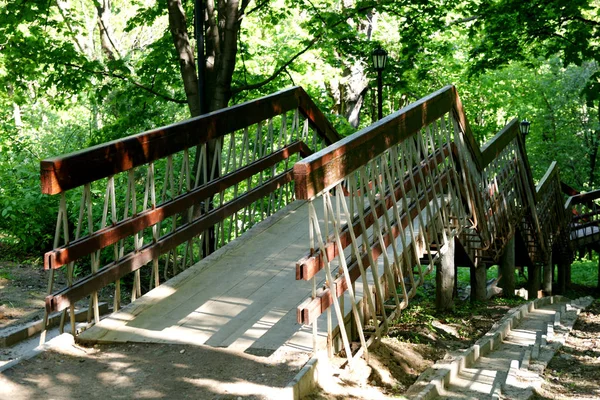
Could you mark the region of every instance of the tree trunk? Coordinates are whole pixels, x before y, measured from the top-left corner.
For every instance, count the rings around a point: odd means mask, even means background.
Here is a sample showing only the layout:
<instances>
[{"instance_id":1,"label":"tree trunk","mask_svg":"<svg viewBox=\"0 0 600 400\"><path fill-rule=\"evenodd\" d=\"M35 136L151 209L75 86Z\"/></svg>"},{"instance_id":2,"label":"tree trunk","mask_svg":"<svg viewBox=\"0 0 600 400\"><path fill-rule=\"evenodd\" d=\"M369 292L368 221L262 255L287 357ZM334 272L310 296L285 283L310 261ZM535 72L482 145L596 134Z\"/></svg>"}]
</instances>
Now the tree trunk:
<instances>
[{"instance_id":1,"label":"tree trunk","mask_svg":"<svg viewBox=\"0 0 600 400\"><path fill-rule=\"evenodd\" d=\"M193 50L190 45L185 14L180 0L168 0L169 27L178 56L180 67L180 72L183 80L188 106L192 117L199 116L201 111L200 104L200 99L198 93L198 84Z\"/></svg>"},{"instance_id":2,"label":"tree trunk","mask_svg":"<svg viewBox=\"0 0 600 400\"><path fill-rule=\"evenodd\" d=\"M102 51L106 57L110 60L114 60L116 59L114 51L116 51L116 47L110 38L109 30L110 2L109 0L100 0L95 2L97 13L97 24L99 31L101 47Z\"/></svg>"},{"instance_id":3,"label":"tree trunk","mask_svg":"<svg viewBox=\"0 0 600 400\"><path fill-rule=\"evenodd\" d=\"M369 88L369 84L365 70L364 60L342 60L344 67L342 78L339 83L339 104L336 105L340 112L348 121L353 128L357 128L360 124L360 115L364 102L365 96ZM370 40L375 27L376 15L373 10L366 12L365 17L358 22L356 28L357 32L365 34L368 40ZM344 0L342 4L343 8L350 8L354 7L354 0Z\"/></svg>"}]
</instances>

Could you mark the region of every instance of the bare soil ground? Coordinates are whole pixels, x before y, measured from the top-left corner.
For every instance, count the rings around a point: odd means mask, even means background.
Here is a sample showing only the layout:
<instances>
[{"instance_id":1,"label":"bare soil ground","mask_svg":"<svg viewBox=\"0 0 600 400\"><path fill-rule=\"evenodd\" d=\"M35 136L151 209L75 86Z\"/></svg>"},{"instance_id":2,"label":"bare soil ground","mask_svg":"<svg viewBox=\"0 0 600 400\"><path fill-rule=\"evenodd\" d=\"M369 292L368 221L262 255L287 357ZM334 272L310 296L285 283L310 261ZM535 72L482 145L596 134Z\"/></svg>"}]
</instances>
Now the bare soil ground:
<instances>
[{"instance_id":1,"label":"bare soil ground","mask_svg":"<svg viewBox=\"0 0 600 400\"><path fill-rule=\"evenodd\" d=\"M0 398L22 399L35 398L173 398L237 399L242 398L278 398L277 392L288 383L307 360L288 355L267 359L262 357L233 355L219 349L161 345L124 345L87 347L72 346L68 351L48 351L0 375ZM369 354L369 360L360 362L353 372L342 372L307 399L380 399L402 395L421 373L450 351L469 347L517 303L496 299L485 305L460 304L455 312L437 315L428 301L413 304L391 328L387 336ZM551 362L545 372L546 382L536 395L538 399L585 399L600 398L600 303L598 300L587 310L581 314L568 341ZM47 274L38 262L0 262L0 329L41 318L47 282ZM571 293L572 298L594 293L589 289L578 288L579 292ZM217 367L208 369L205 360L218 360ZM250 379L235 378L250 370Z\"/></svg>"},{"instance_id":2,"label":"bare soil ground","mask_svg":"<svg viewBox=\"0 0 600 400\"><path fill-rule=\"evenodd\" d=\"M160 344L129 344L96 346L89 348L67 344L20 363L16 366L0 374L0 398L15 400L50 398L59 399L103 399L112 398L135 399L166 398L188 399L274 399L283 397L281 391L293 378L309 357L288 362L294 356L282 355L267 358L244 354L233 354L223 349L204 347Z\"/></svg>"},{"instance_id":3,"label":"bare soil ground","mask_svg":"<svg viewBox=\"0 0 600 400\"><path fill-rule=\"evenodd\" d=\"M600 300L596 300L590 307L581 313L571 333L564 346L558 351L545 370L544 376L545 382L533 398L538 399L600 399Z\"/></svg>"},{"instance_id":4,"label":"bare soil ground","mask_svg":"<svg viewBox=\"0 0 600 400\"><path fill-rule=\"evenodd\" d=\"M0 261L0 330L14 324L21 324L40 319L43 315L44 299L47 293L47 286L48 274L41 265L29 262L20 262Z\"/></svg>"}]
</instances>

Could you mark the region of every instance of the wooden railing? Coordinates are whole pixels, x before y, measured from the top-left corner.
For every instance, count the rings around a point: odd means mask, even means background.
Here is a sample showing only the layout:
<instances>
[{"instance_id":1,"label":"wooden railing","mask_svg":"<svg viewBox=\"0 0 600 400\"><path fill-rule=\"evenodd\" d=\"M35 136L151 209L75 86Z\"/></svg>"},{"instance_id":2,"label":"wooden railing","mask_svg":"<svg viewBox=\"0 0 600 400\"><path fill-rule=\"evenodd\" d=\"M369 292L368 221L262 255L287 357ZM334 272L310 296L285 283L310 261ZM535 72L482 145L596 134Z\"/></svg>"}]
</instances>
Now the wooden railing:
<instances>
[{"instance_id":1,"label":"wooden railing","mask_svg":"<svg viewBox=\"0 0 600 400\"><path fill-rule=\"evenodd\" d=\"M569 197L564 207L570 217L569 225L570 229L570 239L574 248L580 248L585 247L600 241L600 190L579 194Z\"/></svg>"},{"instance_id":2,"label":"wooden railing","mask_svg":"<svg viewBox=\"0 0 600 400\"><path fill-rule=\"evenodd\" d=\"M555 179L547 178L537 194L516 119L512 121L480 150L474 139L455 88L448 86L299 162L293 167L297 198L309 200L311 241L306 256L297 262L297 279L313 281L313 295L298 307L298 322L312 325L316 337L318 316L327 312L328 338L332 335L332 306L338 322L345 319L344 301L350 301L353 318L361 343L360 351L351 353L350 338L344 323L339 325L340 337L350 363L387 329L388 323L403 309L454 238L459 237L475 266L498 259L507 241L511 239L524 215L528 215L537 236L542 239L537 250L546 255L551 245L552 235L541 232L556 208ZM363 333L367 325L372 330L370 338ZM326 273L324 277L316 275L322 270ZM321 202L325 211L319 213ZM538 213L544 216L541 222Z\"/></svg>"},{"instance_id":3,"label":"wooden railing","mask_svg":"<svg viewBox=\"0 0 600 400\"><path fill-rule=\"evenodd\" d=\"M88 296L93 319L98 322L98 291L114 282L114 312L119 308L123 297L121 279L133 273L127 285L131 287L131 301L208 254L208 233L213 229L215 247L222 246L294 199L292 165L301 158L339 139L334 129L302 89L294 88L253 101L168 126L41 162L41 183L43 193L60 196L54 247L44 258L44 267L51 270L45 320L50 312L63 311L60 330L64 327L67 308L73 323L75 303ZM64 269L67 285L54 292L55 272ZM140 269L147 265L147 285L142 283Z\"/></svg>"}]
</instances>

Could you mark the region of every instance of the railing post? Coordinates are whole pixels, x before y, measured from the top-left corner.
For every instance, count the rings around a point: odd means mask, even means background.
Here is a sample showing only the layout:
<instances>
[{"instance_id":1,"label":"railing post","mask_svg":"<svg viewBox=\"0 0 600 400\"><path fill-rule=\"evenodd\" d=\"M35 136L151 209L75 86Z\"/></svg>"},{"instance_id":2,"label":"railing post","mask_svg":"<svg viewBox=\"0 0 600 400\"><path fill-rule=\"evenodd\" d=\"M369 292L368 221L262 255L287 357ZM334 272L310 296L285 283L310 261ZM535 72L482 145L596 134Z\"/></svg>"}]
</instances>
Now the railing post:
<instances>
[{"instance_id":1,"label":"railing post","mask_svg":"<svg viewBox=\"0 0 600 400\"><path fill-rule=\"evenodd\" d=\"M438 311L441 311L453 309L454 305L453 297L454 281L454 276L455 270L454 266L455 246L454 240L449 240L446 245L441 248L441 253L440 262L436 269L436 307Z\"/></svg>"},{"instance_id":2,"label":"railing post","mask_svg":"<svg viewBox=\"0 0 600 400\"><path fill-rule=\"evenodd\" d=\"M540 266L535 264L528 266L528 297L530 300L538 298L538 292L540 288Z\"/></svg>"},{"instance_id":3,"label":"railing post","mask_svg":"<svg viewBox=\"0 0 600 400\"><path fill-rule=\"evenodd\" d=\"M542 289L546 295L552 295L552 277L554 265L553 262L552 251L550 251L546 261L543 266L543 282Z\"/></svg>"},{"instance_id":4,"label":"railing post","mask_svg":"<svg viewBox=\"0 0 600 400\"><path fill-rule=\"evenodd\" d=\"M471 281L471 292L470 297L471 301L485 301L487 298L487 270L485 265L481 265L477 267L473 267L470 269Z\"/></svg>"},{"instance_id":5,"label":"railing post","mask_svg":"<svg viewBox=\"0 0 600 400\"><path fill-rule=\"evenodd\" d=\"M515 238L514 237L508 241L506 245L503 253L500 259L499 272L501 277L499 285L503 290L504 295L513 296L515 291Z\"/></svg>"},{"instance_id":6,"label":"railing post","mask_svg":"<svg viewBox=\"0 0 600 400\"><path fill-rule=\"evenodd\" d=\"M561 258L559 261L557 269L557 293L560 294L564 294L566 290L566 276L567 270L569 265L567 261Z\"/></svg>"}]
</instances>

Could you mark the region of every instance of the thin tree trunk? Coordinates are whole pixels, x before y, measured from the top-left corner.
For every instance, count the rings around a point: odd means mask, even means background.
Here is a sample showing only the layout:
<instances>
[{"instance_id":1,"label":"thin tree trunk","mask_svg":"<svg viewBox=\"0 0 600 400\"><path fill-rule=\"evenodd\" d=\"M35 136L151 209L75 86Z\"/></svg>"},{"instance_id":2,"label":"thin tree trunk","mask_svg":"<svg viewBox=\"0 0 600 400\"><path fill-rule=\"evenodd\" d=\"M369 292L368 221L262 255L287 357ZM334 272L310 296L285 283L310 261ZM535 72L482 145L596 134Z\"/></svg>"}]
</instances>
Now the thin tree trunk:
<instances>
[{"instance_id":1,"label":"thin tree trunk","mask_svg":"<svg viewBox=\"0 0 600 400\"><path fill-rule=\"evenodd\" d=\"M200 103L200 99L198 95L198 86L196 70L193 51L190 44L188 34L186 17L180 0L168 0L167 4L168 8L170 32L177 52L180 66L180 71L183 81L189 109L192 117L200 115L201 110Z\"/></svg>"},{"instance_id":2,"label":"thin tree trunk","mask_svg":"<svg viewBox=\"0 0 600 400\"><path fill-rule=\"evenodd\" d=\"M97 24L99 31L101 47L104 54L108 59L112 60L116 60L115 53L116 51L119 56L117 49L115 45L111 40L108 28L109 27L110 5L110 0L101 0L99 1L95 1L97 12Z\"/></svg>"}]
</instances>

